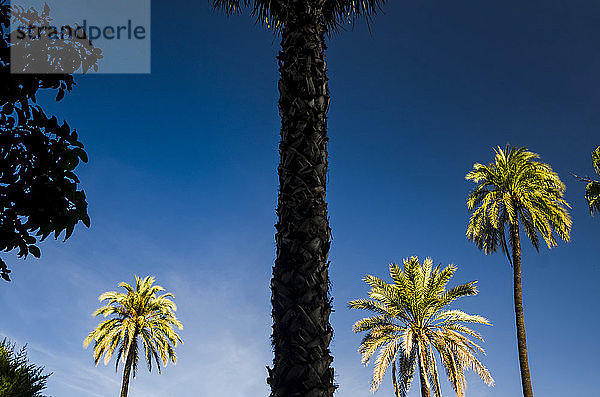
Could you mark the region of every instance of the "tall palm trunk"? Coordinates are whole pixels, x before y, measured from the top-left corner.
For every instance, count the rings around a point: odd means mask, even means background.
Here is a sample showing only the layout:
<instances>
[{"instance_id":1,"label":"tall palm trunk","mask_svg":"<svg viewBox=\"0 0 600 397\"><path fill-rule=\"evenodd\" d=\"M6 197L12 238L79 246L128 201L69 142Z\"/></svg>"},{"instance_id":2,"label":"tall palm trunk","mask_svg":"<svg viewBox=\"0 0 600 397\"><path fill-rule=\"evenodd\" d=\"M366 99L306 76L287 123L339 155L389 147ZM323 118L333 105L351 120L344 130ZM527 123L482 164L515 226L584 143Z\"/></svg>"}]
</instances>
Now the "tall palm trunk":
<instances>
[{"instance_id":1,"label":"tall palm trunk","mask_svg":"<svg viewBox=\"0 0 600 397\"><path fill-rule=\"evenodd\" d=\"M129 349L124 369L123 377L122 386L120 397L127 397L128 393L128 389L130 378L131 369L134 361L134 357L136 353L133 344ZM133 343L136 343L137 339L136 336Z\"/></svg>"},{"instance_id":2,"label":"tall palm trunk","mask_svg":"<svg viewBox=\"0 0 600 397\"><path fill-rule=\"evenodd\" d=\"M321 1L296 0L285 4L289 14L282 31L281 50L278 57L280 74L279 87L279 111L282 123L281 130L279 177L278 218L276 238L277 252L271 284L273 327L272 340L274 351L273 369L268 369L272 397L331 397L334 391L332 360L329 347L333 332L329 322L331 303L329 296L328 257L330 242L330 232L325 197L327 166L327 113L329 105L329 97L324 56L325 47L324 28L320 21Z\"/></svg>"},{"instance_id":3,"label":"tall palm trunk","mask_svg":"<svg viewBox=\"0 0 600 397\"><path fill-rule=\"evenodd\" d=\"M421 346L419 346L419 352L418 350L419 360L419 368L421 388L421 397L430 397L430 387L426 371L425 365L425 361L423 355L423 350Z\"/></svg>"},{"instance_id":4,"label":"tall palm trunk","mask_svg":"<svg viewBox=\"0 0 600 397\"><path fill-rule=\"evenodd\" d=\"M524 397L533 397L533 392L531 382L530 372L528 364L528 358L526 340L526 332L524 314L522 293L521 272L521 251L518 221L510 225L510 233L512 249L513 273L514 300L516 321L516 326L518 349L522 386Z\"/></svg>"}]
</instances>

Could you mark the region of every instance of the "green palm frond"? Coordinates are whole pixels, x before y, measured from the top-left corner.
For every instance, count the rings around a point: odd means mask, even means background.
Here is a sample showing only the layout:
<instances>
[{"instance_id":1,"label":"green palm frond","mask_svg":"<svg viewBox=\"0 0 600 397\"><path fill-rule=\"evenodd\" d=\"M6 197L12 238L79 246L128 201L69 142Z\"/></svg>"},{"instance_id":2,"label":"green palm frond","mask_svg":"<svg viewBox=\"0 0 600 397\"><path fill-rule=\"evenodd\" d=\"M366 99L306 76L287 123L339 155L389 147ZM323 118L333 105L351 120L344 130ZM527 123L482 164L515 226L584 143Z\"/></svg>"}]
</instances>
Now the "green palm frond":
<instances>
[{"instance_id":1,"label":"green palm frond","mask_svg":"<svg viewBox=\"0 0 600 397\"><path fill-rule=\"evenodd\" d=\"M592 160L594 169L597 175L600 176L600 146L598 146L592 153Z\"/></svg>"},{"instance_id":2,"label":"green palm frond","mask_svg":"<svg viewBox=\"0 0 600 397\"><path fill-rule=\"evenodd\" d=\"M413 348L408 351L404 350L404 354L398 354L397 362L398 362L397 372L398 378L398 393L400 397L406 397L412 383L414 376L415 371L416 355L416 351L418 350Z\"/></svg>"},{"instance_id":3,"label":"green palm frond","mask_svg":"<svg viewBox=\"0 0 600 397\"><path fill-rule=\"evenodd\" d=\"M491 325L491 324L485 317L477 315L471 315L466 313L459 310L447 310L438 312L435 317L435 321L442 321L446 323L457 323L455 322L473 323Z\"/></svg>"},{"instance_id":4,"label":"green palm frond","mask_svg":"<svg viewBox=\"0 0 600 397\"><path fill-rule=\"evenodd\" d=\"M445 327L444 329L436 330L433 334L433 342L439 349L447 351L447 354L453 354L453 359L450 372L448 372L449 378L461 379L460 374L454 373L454 370L462 368L462 372L466 369L470 369L476 372L483 381L488 385L493 385L494 381L489 372L477 358L476 353L485 353L483 349L477 344L472 341L453 327ZM455 390L458 393L463 390L465 385L463 381L462 384L457 384Z\"/></svg>"},{"instance_id":5,"label":"green palm frond","mask_svg":"<svg viewBox=\"0 0 600 397\"><path fill-rule=\"evenodd\" d=\"M372 381L371 382L371 392L375 392L378 388L382 381L385 374L387 368L392 361L395 360L400 346L400 344L397 338L391 338L387 343L382 346L378 355L375 362Z\"/></svg>"},{"instance_id":6,"label":"green palm frond","mask_svg":"<svg viewBox=\"0 0 600 397\"><path fill-rule=\"evenodd\" d=\"M590 213L593 214L600 211L600 182L594 181L589 183L586 187L585 194L586 199L588 202Z\"/></svg>"},{"instance_id":7,"label":"green palm frond","mask_svg":"<svg viewBox=\"0 0 600 397\"><path fill-rule=\"evenodd\" d=\"M449 310L448 305L463 296L477 295L476 281L456 286L446 290L447 285L457 269L453 264L441 269L439 265L434 268L432 259L427 258L421 265L417 256L403 260L403 268L393 263L389 268L392 283L388 283L377 277L368 275L363 279L370 288L369 295L370 299L358 299L349 302L349 308L365 310L376 314L357 321L353 327L354 332L367 332L358 348L363 363L368 364L373 356L378 351L373 373L371 388L374 392L380 385L388 365L397 363L397 374L399 379L396 392L401 396L405 396L412 381L420 352L422 352L429 384L435 396L441 396L437 366L434 354L434 349L439 353L442 364L446 367L446 372L457 393L464 390L464 370L471 369L478 373L486 383L493 382L489 373L477 359L475 354L484 353L482 348L467 337L472 337L482 341L481 335L463 324L479 324L490 325L489 321L481 316L468 314L459 310Z\"/></svg>"},{"instance_id":8,"label":"green palm frond","mask_svg":"<svg viewBox=\"0 0 600 397\"><path fill-rule=\"evenodd\" d=\"M439 376L433 350L429 345L427 351L426 361L427 369L427 373L431 387L434 397L442 397L441 387L439 381Z\"/></svg>"},{"instance_id":9,"label":"green palm frond","mask_svg":"<svg viewBox=\"0 0 600 397\"><path fill-rule=\"evenodd\" d=\"M454 265L450 265L441 270L439 264L432 272L428 281L426 288L427 294L427 298L434 298L438 296L444 292L447 284L458 268Z\"/></svg>"},{"instance_id":10,"label":"green palm frond","mask_svg":"<svg viewBox=\"0 0 600 397\"><path fill-rule=\"evenodd\" d=\"M386 333L384 329L380 329L377 331L368 333L363 339L359 348L358 351L361 355L361 362L364 364L368 364L372 358L373 354L382 346L391 341L396 339L396 335L393 333Z\"/></svg>"},{"instance_id":11,"label":"green palm frond","mask_svg":"<svg viewBox=\"0 0 600 397\"><path fill-rule=\"evenodd\" d=\"M387 316L378 316L367 318L362 319L356 322L353 326L354 332L362 332L389 326L395 326L390 317L386 315ZM368 306L359 307L355 306L350 306L353 308L367 308Z\"/></svg>"},{"instance_id":12,"label":"green palm frond","mask_svg":"<svg viewBox=\"0 0 600 397\"><path fill-rule=\"evenodd\" d=\"M403 350L405 355L407 355L414 350L415 340L415 333L413 328L412 327L408 327L403 330L402 335L402 344Z\"/></svg>"},{"instance_id":13,"label":"green palm frond","mask_svg":"<svg viewBox=\"0 0 600 397\"><path fill-rule=\"evenodd\" d=\"M600 181L592 180L588 178L585 193L585 197L588 203L590 212L593 216L596 212L600 212ZM597 175L600 176L600 145L592 153L592 160L594 169Z\"/></svg>"},{"instance_id":14,"label":"green palm frond","mask_svg":"<svg viewBox=\"0 0 600 397\"><path fill-rule=\"evenodd\" d=\"M379 313L381 315L389 316L390 314L388 306L381 302L376 300L366 299L359 299L348 302L349 308L354 308L359 309L368 310Z\"/></svg>"},{"instance_id":15,"label":"green palm frond","mask_svg":"<svg viewBox=\"0 0 600 397\"><path fill-rule=\"evenodd\" d=\"M109 291L100 295L99 301L107 303L93 312L92 316L111 317L101 322L84 340L83 345L86 349L94 341L94 361L97 366L103 355L105 366L116 353L115 371L121 359L124 363L131 350L133 355L132 370L134 378L137 372L138 356L138 339L141 339L141 344L144 349L144 358L150 371L154 362L160 374L162 365L166 366L168 362L176 363L176 357L174 349L178 344L183 342L179 335L175 332L174 327L180 330L184 327L175 315L177 308L172 299L174 294L168 293L157 295L165 289L158 285L154 285L155 277L149 277L141 278L135 275L135 287L123 282L118 285L126 292Z\"/></svg>"},{"instance_id":16,"label":"green palm frond","mask_svg":"<svg viewBox=\"0 0 600 397\"><path fill-rule=\"evenodd\" d=\"M557 244L556 236L565 241L569 241L572 221L568 212L569 205L564 199L565 186L549 165L538 161L539 156L525 148L507 147L503 150L499 147L494 150L495 156L494 161L488 165L476 163L471 171L466 175L466 179L477 183L477 187L472 191L467 200L467 207L472 213L465 235L487 254L495 252L499 246L508 255L506 232L510 225L522 225L533 246L539 250L540 235L550 249Z\"/></svg>"},{"instance_id":17,"label":"green palm frond","mask_svg":"<svg viewBox=\"0 0 600 397\"><path fill-rule=\"evenodd\" d=\"M465 284L459 285L456 286L447 291L445 291L438 295L438 299L432 306L436 311L448 305L453 302L457 299L464 296L472 296L477 294L477 290L476 285L477 281L472 281Z\"/></svg>"}]
</instances>

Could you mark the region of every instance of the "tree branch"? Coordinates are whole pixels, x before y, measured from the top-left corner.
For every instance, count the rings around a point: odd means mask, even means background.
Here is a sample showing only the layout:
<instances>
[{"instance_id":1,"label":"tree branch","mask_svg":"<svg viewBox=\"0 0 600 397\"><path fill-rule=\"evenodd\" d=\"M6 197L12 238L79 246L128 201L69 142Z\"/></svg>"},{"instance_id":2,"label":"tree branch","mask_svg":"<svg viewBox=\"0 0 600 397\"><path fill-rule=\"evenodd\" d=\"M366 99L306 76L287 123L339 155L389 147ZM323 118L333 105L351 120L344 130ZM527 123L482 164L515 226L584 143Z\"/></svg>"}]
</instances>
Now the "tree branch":
<instances>
[{"instance_id":1,"label":"tree branch","mask_svg":"<svg viewBox=\"0 0 600 397\"><path fill-rule=\"evenodd\" d=\"M587 176L585 177L581 177L577 175L572 172L569 173L581 182L587 183L591 183L595 181L593 180Z\"/></svg>"}]
</instances>

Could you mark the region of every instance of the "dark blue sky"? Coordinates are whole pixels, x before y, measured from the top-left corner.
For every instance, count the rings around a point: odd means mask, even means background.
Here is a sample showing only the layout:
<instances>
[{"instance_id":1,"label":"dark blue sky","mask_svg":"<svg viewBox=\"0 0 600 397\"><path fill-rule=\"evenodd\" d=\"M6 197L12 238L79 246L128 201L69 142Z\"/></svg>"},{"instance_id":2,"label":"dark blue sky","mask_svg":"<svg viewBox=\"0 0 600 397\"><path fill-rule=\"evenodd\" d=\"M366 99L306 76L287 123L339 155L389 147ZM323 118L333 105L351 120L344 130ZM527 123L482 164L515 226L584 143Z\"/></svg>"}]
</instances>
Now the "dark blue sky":
<instances>
[{"instance_id":1,"label":"dark blue sky","mask_svg":"<svg viewBox=\"0 0 600 397\"><path fill-rule=\"evenodd\" d=\"M600 4L589 1L437 1L391 2L372 24L372 35L362 23L329 39L327 56L332 102L329 114L330 160L328 199L334 238L330 257L335 331L333 350L340 397L366 396L373 366L363 367L356 349L362 337L352 334L351 325L364 314L347 310L346 301L366 295L361 277L368 273L387 278L387 265L412 255L460 266L453 283L479 280L480 295L457 302L463 310L488 316L494 327L481 327L488 355L482 358L497 382L492 390L469 374L469 396L512 396L520 394L510 267L502 255L483 256L464 236L467 222L466 197L473 185L463 179L475 162L490 162L496 145L527 146L556 170L566 184L573 221L572 242L538 253L525 241L523 285L533 386L538 396L593 395L596 391L596 359L600 350L596 337L600 270L599 219L590 217L583 197L584 187L568 173L593 174L589 153L600 144ZM88 315L97 307L97 295L136 275L156 274L159 283L175 294L184 328L179 363L159 376L142 371L132 385L130 396L267 395L265 366L271 363L269 281L273 259L279 128L276 87L278 39L247 15L228 17L211 11L208 2L152 2L152 73L148 75L111 75L79 76L77 88L58 105L46 98L47 106L78 128L91 160L79 171L90 202L91 229L79 228L67 244L48 242L42 245L42 259L13 263L13 282L0 288L1 333L29 346L30 356L53 372L47 392L59 396L104 396L119 387L120 378L111 366L93 368L91 353L80 348L85 335L97 322ZM387 377L377 395L392 393ZM445 382L444 393L452 394Z\"/></svg>"}]
</instances>

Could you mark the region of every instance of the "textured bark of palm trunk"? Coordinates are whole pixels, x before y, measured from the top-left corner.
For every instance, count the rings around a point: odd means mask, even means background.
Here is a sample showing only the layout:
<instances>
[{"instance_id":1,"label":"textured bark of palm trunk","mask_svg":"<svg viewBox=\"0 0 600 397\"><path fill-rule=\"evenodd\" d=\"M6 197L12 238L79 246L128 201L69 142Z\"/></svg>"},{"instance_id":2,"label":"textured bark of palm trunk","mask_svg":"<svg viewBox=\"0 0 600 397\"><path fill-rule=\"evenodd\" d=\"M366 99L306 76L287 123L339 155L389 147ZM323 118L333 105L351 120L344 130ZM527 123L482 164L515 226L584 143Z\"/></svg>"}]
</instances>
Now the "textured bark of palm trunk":
<instances>
[{"instance_id":1,"label":"textured bark of palm trunk","mask_svg":"<svg viewBox=\"0 0 600 397\"><path fill-rule=\"evenodd\" d=\"M422 351L419 347L419 369L421 388L421 397L430 397L430 389L425 368L425 364L424 359L422 355Z\"/></svg>"},{"instance_id":2,"label":"textured bark of palm trunk","mask_svg":"<svg viewBox=\"0 0 600 397\"><path fill-rule=\"evenodd\" d=\"M528 362L527 346L526 341L526 330L525 325L522 293L521 270L521 252L519 230L518 224L511 226L510 231L511 235L513 267L513 279L514 299L517 337L519 360L522 384L522 388L524 397L533 397L533 392L529 367Z\"/></svg>"},{"instance_id":3,"label":"textured bark of palm trunk","mask_svg":"<svg viewBox=\"0 0 600 397\"><path fill-rule=\"evenodd\" d=\"M128 387L130 379L130 375L133 362L134 349L130 347L126 361L123 375L122 386L120 397L127 397L128 393Z\"/></svg>"},{"instance_id":4,"label":"textured bark of palm trunk","mask_svg":"<svg viewBox=\"0 0 600 397\"><path fill-rule=\"evenodd\" d=\"M286 22L282 33L281 50L278 57L280 74L279 82L281 129L279 176L278 218L276 237L277 253L271 282L273 327L272 340L274 352L273 368L268 370L272 397L331 397L334 392L332 357L328 348L333 334L330 324L331 300L329 296L328 255L331 235L325 198L327 167L327 113L329 105L329 96L324 56L325 52L324 28L319 21L320 14L319 1L298 0L286 3L293 14Z\"/></svg>"}]
</instances>

